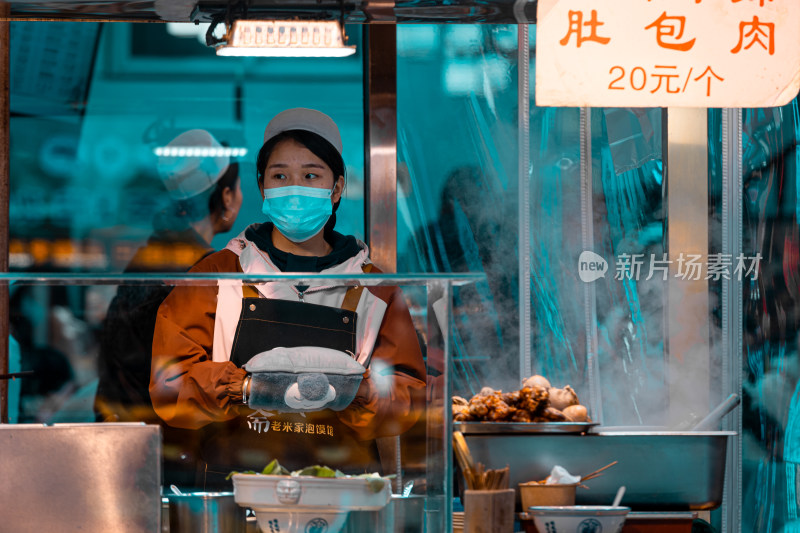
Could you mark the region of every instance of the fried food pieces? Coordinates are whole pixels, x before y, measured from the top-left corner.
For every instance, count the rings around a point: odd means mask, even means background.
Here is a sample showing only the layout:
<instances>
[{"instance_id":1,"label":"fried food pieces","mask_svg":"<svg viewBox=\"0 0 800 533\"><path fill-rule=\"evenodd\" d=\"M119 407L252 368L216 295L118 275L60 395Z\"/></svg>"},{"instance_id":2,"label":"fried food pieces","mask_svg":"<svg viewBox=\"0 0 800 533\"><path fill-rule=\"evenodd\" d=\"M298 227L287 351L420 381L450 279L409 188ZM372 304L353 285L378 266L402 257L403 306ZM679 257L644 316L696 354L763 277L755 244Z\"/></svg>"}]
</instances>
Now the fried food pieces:
<instances>
[{"instance_id":1,"label":"fried food pieces","mask_svg":"<svg viewBox=\"0 0 800 533\"><path fill-rule=\"evenodd\" d=\"M458 396L452 397L452 412L455 421L523 422L589 422L587 410L580 404L576 392L568 385L561 389L551 387L549 382L541 376L532 376L524 381L521 389L510 392L495 391L489 387L485 387L469 400Z\"/></svg>"},{"instance_id":2,"label":"fried food pieces","mask_svg":"<svg viewBox=\"0 0 800 533\"><path fill-rule=\"evenodd\" d=\"M508 421L529 422L543 417L548 405L548 390L541 387L525 387L519 390L507 393L500 391L483 391L472 398L467 402L463 397L453 397L453 412L455 421Z\"/></svg>"}]
</instances>

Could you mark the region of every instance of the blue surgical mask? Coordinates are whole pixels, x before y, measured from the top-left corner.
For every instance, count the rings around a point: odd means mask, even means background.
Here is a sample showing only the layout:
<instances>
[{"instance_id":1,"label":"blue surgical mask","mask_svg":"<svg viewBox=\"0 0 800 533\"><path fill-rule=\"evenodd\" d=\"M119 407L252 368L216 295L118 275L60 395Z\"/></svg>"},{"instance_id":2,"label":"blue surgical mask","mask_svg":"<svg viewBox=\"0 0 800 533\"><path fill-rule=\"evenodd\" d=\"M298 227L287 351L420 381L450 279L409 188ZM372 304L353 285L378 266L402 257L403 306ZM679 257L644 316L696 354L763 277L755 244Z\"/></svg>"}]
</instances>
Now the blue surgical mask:
<instances>
[{"instance_id":1,"label":"blue surgical mask","mask_svg":"<svg viewBox=\"0 0 800 533\"><path fill-rule=\"evenodd\" d=\"M264 201L262 207L262 211L281 233L290 240L297 243L306 241L318 233L324 226L333 212L331 198L332 190L301 186L287 186L264 190Z\"/></svg>"}]
</instances>

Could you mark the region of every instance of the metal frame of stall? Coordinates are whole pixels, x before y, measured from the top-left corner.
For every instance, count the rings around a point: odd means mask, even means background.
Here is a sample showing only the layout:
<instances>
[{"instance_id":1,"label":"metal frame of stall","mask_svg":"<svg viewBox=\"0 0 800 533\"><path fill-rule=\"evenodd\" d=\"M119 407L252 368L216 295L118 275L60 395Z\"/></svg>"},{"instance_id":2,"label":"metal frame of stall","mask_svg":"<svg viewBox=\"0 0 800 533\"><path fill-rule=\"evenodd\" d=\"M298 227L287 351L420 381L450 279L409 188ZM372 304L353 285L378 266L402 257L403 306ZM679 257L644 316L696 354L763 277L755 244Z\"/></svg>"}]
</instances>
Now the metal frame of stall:
<instances>
[{"instance_id":1,"label":"metal frame of stall","mask_svg":"<svg viewBox=\"0 0 800 533\"><path fill-rule=\"evenodd\" d=\"M365 229L376 263L389 273L396 270L397 129L396 90L396 20L392 15L394 2L366 3L376 9L363 28L367 51L364 55L365 179L367 194ZM706 109L668 109L664 111L665 145L665 201L669 199L665 241L671 248L708 254L708 179L697 179L708 175L708 122ZM674 280L668 285L665 358L672 364L692 342L706 347L707 371L694 374L698 404L711 404L708 389L710 367L707 281L678 284ZM520 218L519 255L521 272L530 271L530 212L529 181L534 174L529 156L529 47L528 24L535 21L515 1L513 14L518 26L518 107ZM722 135L723 201L723 236L721 253L736 256L741 252L742 190L741 109L723 109ZM0 3L0 121L0 272L8 272L9 184L9 21L13 19L10 3ZM726 279L722 286L722 395L742 393L742 280ZM741 414L740 410L724 421L724 429L739 433L729 446L722 514L722 531L741 531ZM593 249L592 206L591 112L585 107L580 113L582 237L584 249ZM602 393L598 378L595 288L590 284L584 284L584 302L587 364L591 399L595 413L602 413ZM531 374L532 352L530 337L530 284L520 275L520 378ZM8 373L8 286L0 283L0 373ZM693 323L687 336L680 309L688 299L706 310L704 323ZM8 423L8 383L0 379L0 422ZM50 20L78 20L67 16ZM110 17L107 22L130 20ZM384 445L397 446L396 440Z\"/></svg>"},{"instance_id":2,"label":"metal frame of stall","mask_svg":"<svg viewBox=\"0 0 800 533\"><path fill-rule=\"evenodd\" d=\"M10 93L9 87L10 59L10 24L8 20L10 12L10 4L0 4L0 79L2 84L0 94L0 272L9 272L9 251L8 247L9 225L9 210L10 174L9 170L10 148L9 113ZM7 374L9 370L9 293L8 284L0 284L0 374ZM0 423L8 423L8 380L0 380Z\"/></svg>"}]
</instances>

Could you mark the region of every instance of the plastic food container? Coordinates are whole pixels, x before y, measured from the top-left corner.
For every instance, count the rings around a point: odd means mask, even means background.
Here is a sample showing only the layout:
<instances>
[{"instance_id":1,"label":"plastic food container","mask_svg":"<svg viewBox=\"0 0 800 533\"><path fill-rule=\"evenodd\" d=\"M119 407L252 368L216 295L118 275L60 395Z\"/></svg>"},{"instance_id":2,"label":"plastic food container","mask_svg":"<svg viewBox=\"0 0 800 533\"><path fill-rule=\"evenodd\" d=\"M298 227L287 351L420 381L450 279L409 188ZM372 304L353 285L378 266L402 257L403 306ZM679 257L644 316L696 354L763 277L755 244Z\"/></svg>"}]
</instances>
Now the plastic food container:
<instances>
[{"instance_id":1,"label":"plastic food container","mask_svg":"<svg viewBox=\"0 0 800 533\"><path fill-rule=\"evenodd\" d=\"M519 483L520 496L523 510L533 506L574 506L575 504L577 483L571 484L554 484L548 485L535 482Z\"/></svg>"},{"instance_id":2,"label":"plastic food container","mask_svg":"<svg viewBox=\"0 0 800 533\"><path fill-rule=\"evenodd\" d=\"M337 533L343 529L349 511L376 511L385 507L391 498L390 482L383 480L378 482L361 478L331 478L304 476L284 476L249 474L234 474L233 479L235 500L240 506L251 508L255 513L261 532L268 533L279 531L283 533L309 533L314 532Z\"/></svg>"}]
</instances>

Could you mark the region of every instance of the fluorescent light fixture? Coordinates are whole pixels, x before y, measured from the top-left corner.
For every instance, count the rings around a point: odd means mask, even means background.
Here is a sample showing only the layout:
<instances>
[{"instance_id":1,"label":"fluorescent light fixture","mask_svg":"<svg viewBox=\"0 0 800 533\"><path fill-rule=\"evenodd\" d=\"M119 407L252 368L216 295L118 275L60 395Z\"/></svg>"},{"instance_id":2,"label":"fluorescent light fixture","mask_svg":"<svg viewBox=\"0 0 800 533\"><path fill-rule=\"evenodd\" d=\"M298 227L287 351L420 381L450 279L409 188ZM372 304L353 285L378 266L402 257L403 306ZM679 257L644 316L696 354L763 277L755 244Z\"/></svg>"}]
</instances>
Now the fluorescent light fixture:
<instances>
[{"instance_id":1,"label":"fluorescent light fixture","mask_svg":"<svg viewBox=\"0 0 800 533\"><path fill-rule=\"evenodd\" d=\"M237 20L229 30L226 43L216 47L216 55L227 56L305 57L345 57L355 53L356 46L346 46L346 38L340 24L335 21L277 21Z\"/></svg>"},{"instance_id":2,"label":"fluorescent light fixture","mask_svg":"<svg viewBox=\"0 0 800 533\"><path fill-rule=\"evenodd\" d=\"M248 152L247 148L241 147L229 148L231 147L216 148L184 146L178 147L165 147L156 147L153 151L156 156L163 157L220 157L224 156L235 157L244 157Z\"/></svg>"}]
</instances>

